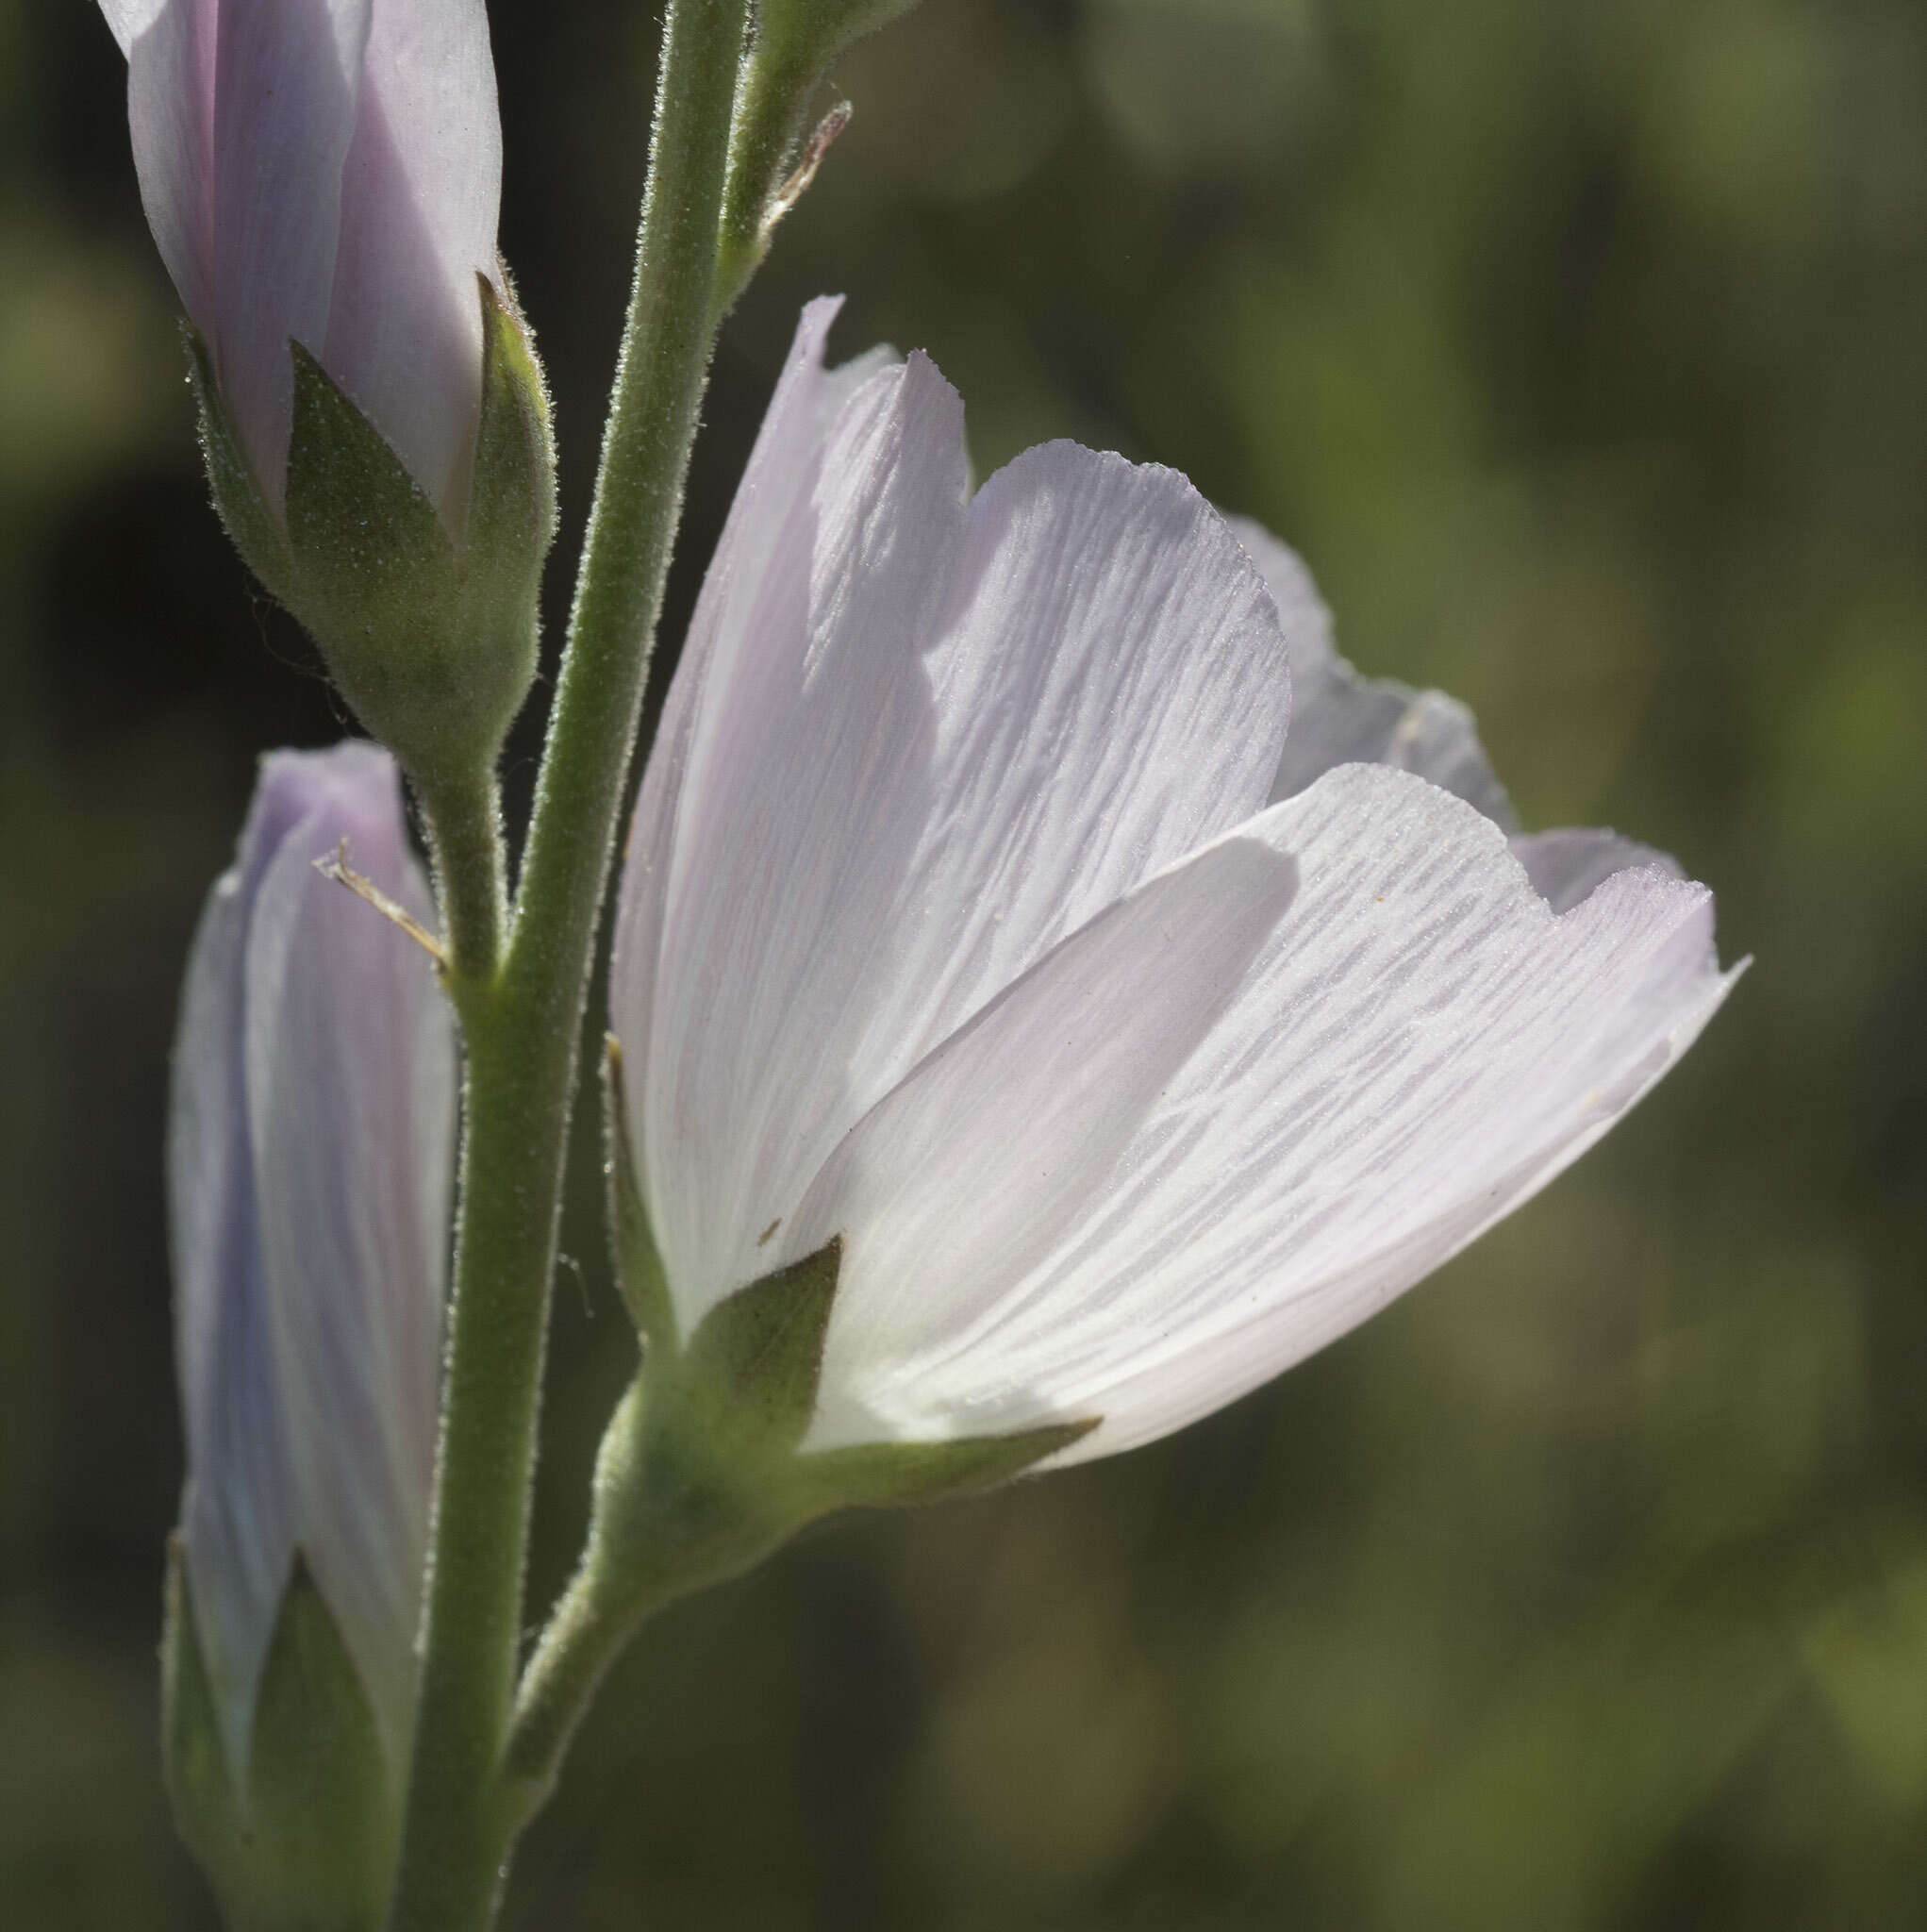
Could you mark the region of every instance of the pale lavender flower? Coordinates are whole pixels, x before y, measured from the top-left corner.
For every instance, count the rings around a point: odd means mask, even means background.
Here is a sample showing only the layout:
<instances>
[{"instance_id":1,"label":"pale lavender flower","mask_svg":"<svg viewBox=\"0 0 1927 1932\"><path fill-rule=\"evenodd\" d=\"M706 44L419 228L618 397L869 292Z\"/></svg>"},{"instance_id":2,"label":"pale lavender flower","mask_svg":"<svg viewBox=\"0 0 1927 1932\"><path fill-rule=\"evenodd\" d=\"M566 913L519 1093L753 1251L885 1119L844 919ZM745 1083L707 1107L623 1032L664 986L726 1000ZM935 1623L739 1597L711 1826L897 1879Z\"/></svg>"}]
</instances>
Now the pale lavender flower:
<instances>
[{"instance_id":1,"label":"pale lavender flower","mask_svg":"<svg viewBox=\"0 0 1927 1932\"><path fill-rule=\"evenodd\" d=\"M1322 609L1295 558L1261 532L1236 534L1178 475L1059 442L1033 450L970 492L958 400L924 357L822 368L833 303L808 308L708 575L641 791L624 870L611 1005L642 1192L683 1332L731 1291L841 1237L841 1262L807 1448L975 1435L1101 1416L1062 1460L1118 1451L1184 1425L1271 1377L1362 1321L1534 1193L1609 1127L1675 1061L1723 997L1708 892L1640 849L1590 832L1508 842L1509 810L1461 707L1359 679L1331 653Z\"/></svg>"},{"instance_id":2,"label":"pale lavender flower","mask_svg":"<svg viewBox=\"0 0 1927 1932\"><path fill-rule=\"evenodd\" d=\"M496 278L501 154L496 95L484 0L100 0L128 65L128 109L135 159L148 220L187 313L207 343L225 407L258 489L277 512L283 498L291 407L291 340L307 349L381 432L445 517L464 494L480 393L483 339L476 275Z\"/></svg>"},{"instance_id":3,"label":"pale lavender flower","mask_svg":"<svg viewBox=\"0 0 1927 1932\"><path fill-rule=\"evenodd\" d=\"M266 758L234 866L214 887L193 944L176 1047L168 1155L178 1354L188 1464L181 1527L198 1631L231 1764L244 1766L256 1689L297 1551L336 1622L394 1763L405 1746L413 1701L413 1656L437 1418L438 1364L455 1133L456 1057L451 1020L425 957L393 924L314 868L345 839L353 866L421 919L431 916L426 882L407 843L397 773L388 753L357 741L315 754L282 752Z\"/></svg>"}]
</instances>

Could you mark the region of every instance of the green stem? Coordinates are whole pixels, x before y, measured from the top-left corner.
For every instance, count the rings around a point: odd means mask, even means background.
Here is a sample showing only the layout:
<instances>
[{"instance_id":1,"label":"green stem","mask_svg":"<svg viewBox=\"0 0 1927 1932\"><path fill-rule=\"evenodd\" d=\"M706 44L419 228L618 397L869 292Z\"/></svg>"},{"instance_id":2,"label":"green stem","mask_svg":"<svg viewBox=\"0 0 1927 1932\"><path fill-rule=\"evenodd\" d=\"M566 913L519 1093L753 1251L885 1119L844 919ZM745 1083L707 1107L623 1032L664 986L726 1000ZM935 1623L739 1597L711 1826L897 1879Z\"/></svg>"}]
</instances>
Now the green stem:
<instances>
[{"instance_id":1,"label":"green stem","mask_svg":"<svg viewBox=\"0 0 1927 1932\"><path fill-rule=\"evenodd\" d=\"M418 787L434 863L449 984L458 1007L494 980L500 962L506 923L507 887L499 791L492 769L483 768L465 782L452 783L445 778L435 790Z\"/></svg>"},{"instance_id":2,"label":"green stem","mask_svg":"<svg viewBox=\"0 0 1927 1932\"><path fill-rule=\"evenodd\" d=\"M580 1031L608 865L711 344L717 235L746 0L672 0L666 24L636 276L596 492L512 925L498 977L462 999L468 1054L461 1197L417 1723L391 1924L395 1932L480 1932L491 1923L523 1810L504 1776L519 1644L542 1355Z\"/></svg>"},{"instance_id":3,"label":"green stem","mask_svg":"<svg viewBox=\"0 0 1927 1932\"><path fill-rule=\"evenodd\" d=\"M641 1624L668 1604L744 1573L782 1543L787 1524L716 1562L704 1557L673 1562L643 1578L626 1574L607 1562L592 1538L574 1575L552 1613L523 1678L507 1757L507 1800L523 1817L532 1816L551 1793L568 1747L600 1684Z\"/></svg>"},{"instance_id":4,"label":"green stem","mask_svg":"<svg viewBox=\"0 0 1927 1932\"><path fill-rule=\"evenodd\" d=\"M586 1559L551 1612L539 1645L523 1677L507 1766L524 1810L532 1815L549 1796L573 1733L605 1675L654 1605L640 1600L622 1604L611 1600L594 1561Z\"/></svg>"},{"instance_id":5,"label":"green stem","mask_svg":"<svg viewBox=\"0 0 1927 1932\"><path fill-rule=\"evenodd\" d=\"M572 988L581 1009L602 887L612 849L623 780L635 739L666 574L715 332L712 297L731 109L747 0L673 0L668 15L637 273L585 554L524 865L508 970L539 973L547 956L561 948L580 963Z\"/></svg>"},{"instance_id":6,"label":"green stem","mask_svg":"<svg viewBox=\"0 0 1927 1932\"><path fill-rule=\"evenodd\" d=\"M772 200L780 184L779 174L792 158L801 140L806 107L818 77L819 64L800 52L781 56L765 39L746 74L732 135L729 173L720 242L716 298L719 313L726 314L760 262L768 245Z\"/></svg>"}]
</instances>

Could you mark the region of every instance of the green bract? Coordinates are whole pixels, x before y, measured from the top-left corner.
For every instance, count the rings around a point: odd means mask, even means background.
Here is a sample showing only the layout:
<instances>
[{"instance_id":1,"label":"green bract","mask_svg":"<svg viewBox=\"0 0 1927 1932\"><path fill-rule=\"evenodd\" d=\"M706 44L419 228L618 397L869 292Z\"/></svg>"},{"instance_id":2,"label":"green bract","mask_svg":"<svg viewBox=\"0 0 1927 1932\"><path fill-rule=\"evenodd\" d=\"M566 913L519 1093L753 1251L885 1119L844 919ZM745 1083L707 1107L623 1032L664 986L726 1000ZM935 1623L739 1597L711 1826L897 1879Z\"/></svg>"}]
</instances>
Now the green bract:
<instances>
[{"instance_id":1,"label":"green bract","mask_svg":"<svg viewBox=\"0 0 1927 1932\"><path fill-rule=\"evenodd\" d=\"M340 689L371 734L389 745L414 779L429 789L490 763L535 675L540 574L556 527L555 463L546 391L523 321L486 278L477 278L484 323L483 375L470 490L451 529L375 427L299 342L293 342L293 422L286 474L286 516L278 519L241 456L202 338L189 330L208 473L218 511L247 565L314 637Z\"/></svg>"},{"instance_id":2,"label":"green bract","mask_svg":"<svg viewBox=\"0 0 1927 1932\"><path fill-rule=\"evenodd\" d=\"M383 1922L398 1838L399 1799L363 1687L324 1601L297 1557L257 1686L247 1764L230 1765L221 1739L184 1565L178 1547L171 1553L162 1653L162 1769L179 1830L208 1875L233 1932L374 1932Z\"/></svg>"},{"instance_id":3,"label":"green bract","mask_svg":"<svg viewBox=\"0 0 1927 1932\"><path fill-rule=\"evenodd\" d=\"M642 1337L644 1357L635 1383L608 1426L598 1465L590 1564L597 1572L596 1593L609 1603L659 1601L747 1569L808 1522L844 1507L912 1505L995 1487L1068 1446L1097 1425L1094 1417L1005 1434L808 1451L804 1446L817 1402L823 1353L841 1267L841 1239L735 1291L707 1312L687 1340L680 1338L634 1174L633 1153L620 1101L620 1058L612 1041L606 1090L613 1225L619 1283Z\"/></svg>"}]
</instances>

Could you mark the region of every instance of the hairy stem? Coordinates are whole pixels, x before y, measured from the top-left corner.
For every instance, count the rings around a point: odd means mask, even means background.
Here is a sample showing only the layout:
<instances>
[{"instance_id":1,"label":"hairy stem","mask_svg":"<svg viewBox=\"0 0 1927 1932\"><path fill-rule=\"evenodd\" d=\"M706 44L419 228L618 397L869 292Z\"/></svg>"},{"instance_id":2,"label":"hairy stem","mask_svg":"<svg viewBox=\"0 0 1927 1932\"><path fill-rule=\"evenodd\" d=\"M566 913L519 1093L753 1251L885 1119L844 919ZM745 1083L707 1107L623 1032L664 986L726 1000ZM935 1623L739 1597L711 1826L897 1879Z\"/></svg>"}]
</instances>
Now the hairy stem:
<instances>
[{"instance_id":1,"label":"hairy stem","mask_svg":"<svg viewBox=\"0 0 1927 1932\"><path fill-rule=\"evenodd\" d=\"M487 990L497 976L506 927L507 889L499 791L492 771L484 769L462 784L442 783L434 791L418 788L435 868L449 987L459 1008L474 991Z\"/></svg>"},{"instance_id":2,"label":"hairy stem","mask_svg":"<svg viewBox=\"0 0 1927 1932\"><path fill-rule=\"evenodd\" d=\"M580 1030L614 835L711 346L718 226L746 0L672 0L667 16L635 279L596 492L515 910L498 974L460 998L468 1047L461 1196L417 1722L391 1925L395 1932L482 1932L491 1922L523 1811L504 1769L516 1679L542 1357Z\"/></svg>"}]
</instances>

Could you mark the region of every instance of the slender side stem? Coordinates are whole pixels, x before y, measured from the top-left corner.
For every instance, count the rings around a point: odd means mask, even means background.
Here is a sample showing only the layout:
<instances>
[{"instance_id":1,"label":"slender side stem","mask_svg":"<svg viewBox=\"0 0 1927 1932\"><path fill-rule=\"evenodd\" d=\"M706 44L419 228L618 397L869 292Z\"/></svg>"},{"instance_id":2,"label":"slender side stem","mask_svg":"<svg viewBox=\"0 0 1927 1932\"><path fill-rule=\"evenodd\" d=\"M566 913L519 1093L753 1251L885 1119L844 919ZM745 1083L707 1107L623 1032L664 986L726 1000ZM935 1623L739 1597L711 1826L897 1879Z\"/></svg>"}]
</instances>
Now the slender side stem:
<instances>
[{"instance_id":1,"label":"slender side stem","mask_svg":"<svg viewBox=\"0 0 1927 1932\"><path fill-rule=\"evenodd\" d=\"M593 1534L574 1576L555 1608L523 1676L507 1756L507 1797L532 1816L551 1791L569 1746L604 1677L645 1621L671 1603L744 1573L779 1547L795 1524L781 1516L723 1547L723 1552L667 1550L661 1565L608 1563Z\"/></svg>"},{"instance_id":2,"label":"slender side stem","mask_svg":"<svg viewBox=\"0 0 1927 1932\"><path fill-rule=\"evenodd\" d=\"M676 1591L620 1598L609 1589L606 1574L593 1560L585 1560L555 1607L523 1676L509 1755L509 1773L531 1814L547 1798L572 1738L601 1682L645 1618Z\"/></svg>"},{"instance_id":3,"label":"slender side stem","mask_svg":"<svg viewBox=\"0 0 1927 1932\"><path fill-rule=\"evenodd\" d=\"M432 791L421 787L421 799L432 848L451 990L458 1006L495 980L506 929L507 886L499 791L492 770L485 768L461 784L444 780Z\"/></svg>"},{"instance_id":4,"label":"slender side stem","mask_svg":"<svg viewBox=\"0 0 1927 1932\"><path fill-rule=\"evenodd\" d=\"M799 53L778 59L766 41L747 73L733 131L728 182L720 240L716 301L720 312L726 313L760 262L768 244L768 224L778 175L798 141L805 108L817 77L817 64Z\"/></svg>"},{"instance_id":5,"label":"slender side stem","mask_svg":"<svg viewBox=\"0 0 1927 1932\"><path fill-rule=\"evenodd\" d=\"M599 1451L590 1526L582 1559L523 1675L506 1762L506 1794L532 1815L551 1790L569 1743L604 1675L646 1617L673 1600L741 1574L770 1555L814 1511L795 1509L767 1469L745 1471L716 1463L706 1422L689 1420L672 1371L666 1383L658 1380L658 1372L645 1366L612 1418Z\"/></svg>"},{"instance_id":6,"label":"slender side stem","mask_svg":"<svg viewBox=\"0 0 1927 1932\"><path fill-rule=\"evenodd\" d=\"M491 1923L521 1814L503 1779L519 1643L543 1345L580 1031L605 883L713 334L712 300L718 224L746 0L672 0L666 25L636 275L597 490L507 949L495 982L463 999L469 1058L461 1200L416 1734L391 1924L395 1932L480 1932Z\"/></svg>"}]
</instances>

